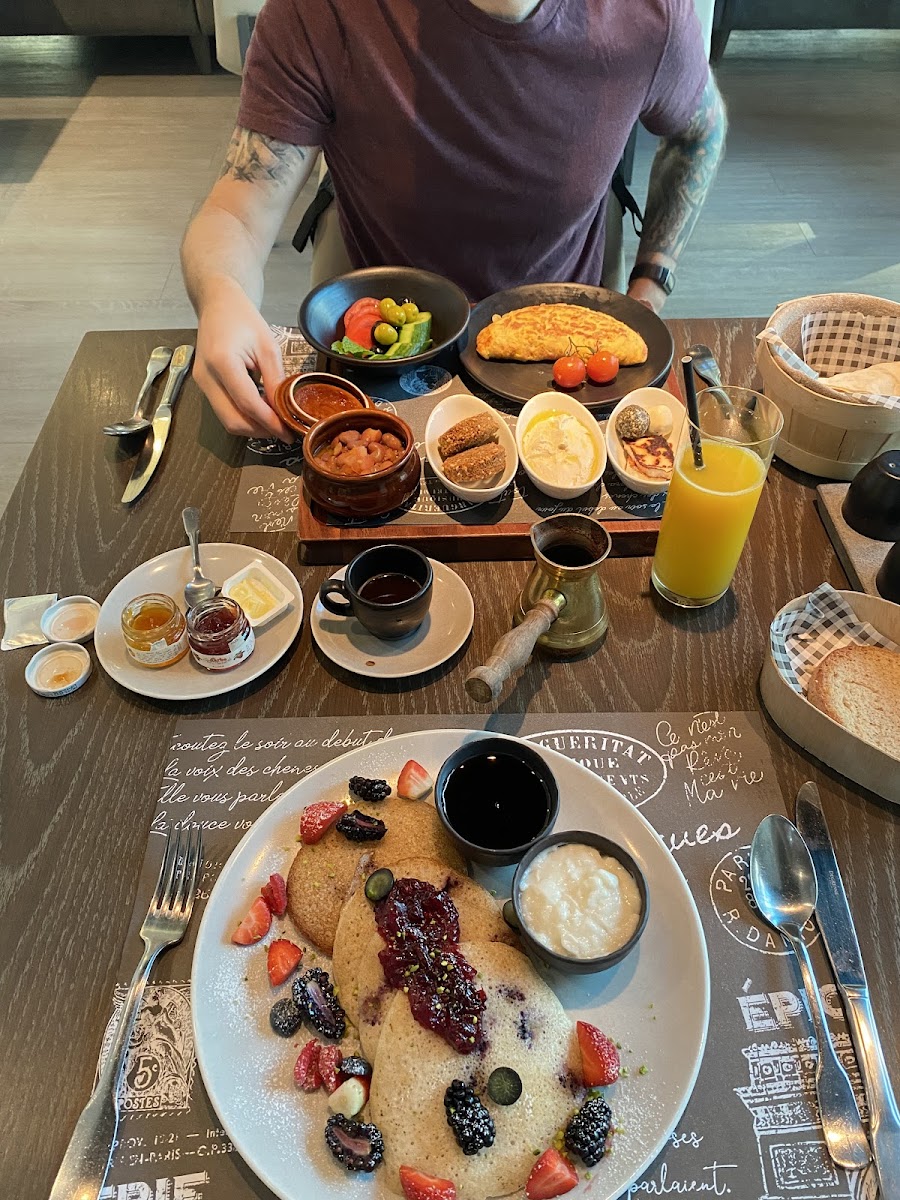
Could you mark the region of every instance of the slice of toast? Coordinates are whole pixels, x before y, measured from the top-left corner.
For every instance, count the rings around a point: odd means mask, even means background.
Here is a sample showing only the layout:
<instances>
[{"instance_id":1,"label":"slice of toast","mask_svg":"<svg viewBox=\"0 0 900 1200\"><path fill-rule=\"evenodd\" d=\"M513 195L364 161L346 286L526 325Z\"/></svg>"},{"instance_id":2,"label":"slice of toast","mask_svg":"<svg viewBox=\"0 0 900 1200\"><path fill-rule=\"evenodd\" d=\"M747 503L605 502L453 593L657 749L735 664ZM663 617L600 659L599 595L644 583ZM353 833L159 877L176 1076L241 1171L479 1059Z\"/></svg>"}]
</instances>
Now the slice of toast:
<instances>
[{"instance_id":1,"label":"slice of toast","mask_svg":"<svg viewBox=\"0 0 900 1200\"><path fill-rule=\"evenodd\" d=\"M853 645L832 651L817 667L809 683L807 698L812 704L856 736L900 761L900 654L881 647Z\"/></svg>"}]
</instances>

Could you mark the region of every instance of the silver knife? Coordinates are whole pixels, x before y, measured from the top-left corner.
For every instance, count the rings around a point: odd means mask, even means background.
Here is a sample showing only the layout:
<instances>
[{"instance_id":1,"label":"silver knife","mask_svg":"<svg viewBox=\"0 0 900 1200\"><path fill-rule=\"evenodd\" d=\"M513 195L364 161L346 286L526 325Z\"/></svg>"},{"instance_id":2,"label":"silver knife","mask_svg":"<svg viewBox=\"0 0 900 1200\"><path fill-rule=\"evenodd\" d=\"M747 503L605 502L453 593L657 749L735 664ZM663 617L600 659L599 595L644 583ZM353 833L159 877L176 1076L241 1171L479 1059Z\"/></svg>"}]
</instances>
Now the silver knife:
<instances>
[{"instance_id":1,"label":"silver knife","mask_svg":"<svg viewBox=\"0 0 900 1200\"><path fill-rule=\"evenodd\" d=\"M141 494L155 471L163 452L171 425L173 407L181 385L190 367L194 351L192 346L182 345L177 348L172 356L168 376L162 398L153 417L152 428L148 433L122 498L122 503L131 503Z\"/></svg>"},{"instance_id":2,"label":"silver knife","mask_svg":"<svg viewBox=\"0 0 900 1200\"><path fill-rule=\"evenodd\" d=\"M900 1115L888 1075L870 1003L867 980L845 890L815 783L807 782L800 788L796 803L796 823L813 859L818 887L816 917L845 1007L868 1101L871 1142L879 1176L883 1200L900 1197Z\"/></svg>"}]
</instances>

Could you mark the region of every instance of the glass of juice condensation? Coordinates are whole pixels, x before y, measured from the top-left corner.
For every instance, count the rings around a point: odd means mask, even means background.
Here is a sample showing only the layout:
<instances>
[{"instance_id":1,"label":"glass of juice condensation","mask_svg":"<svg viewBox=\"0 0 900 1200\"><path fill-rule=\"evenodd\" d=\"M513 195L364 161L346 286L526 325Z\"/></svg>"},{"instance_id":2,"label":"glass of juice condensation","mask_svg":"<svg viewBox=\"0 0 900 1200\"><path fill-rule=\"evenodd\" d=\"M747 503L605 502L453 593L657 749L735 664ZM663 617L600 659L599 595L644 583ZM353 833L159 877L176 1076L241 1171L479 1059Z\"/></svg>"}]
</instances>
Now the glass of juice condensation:
<instances>
[{"instance_id":1,"label":"glass of juice condensation","mask_svg":"<svg viewBox=\"0 0 900 1200\"><path fill-rule=\"evenodd\" d=\"M728 590L742 552L783 423L781 411L762 394L744 388L727 387L702 391L698 394L699 427L685 414L675 454L675 467L664 509L650 577L657 591L672 604L688 608L703 607L717 602ZM696 467L694 448L698 441L702 452L703 468Z\"/></svg>"}]
</instances>

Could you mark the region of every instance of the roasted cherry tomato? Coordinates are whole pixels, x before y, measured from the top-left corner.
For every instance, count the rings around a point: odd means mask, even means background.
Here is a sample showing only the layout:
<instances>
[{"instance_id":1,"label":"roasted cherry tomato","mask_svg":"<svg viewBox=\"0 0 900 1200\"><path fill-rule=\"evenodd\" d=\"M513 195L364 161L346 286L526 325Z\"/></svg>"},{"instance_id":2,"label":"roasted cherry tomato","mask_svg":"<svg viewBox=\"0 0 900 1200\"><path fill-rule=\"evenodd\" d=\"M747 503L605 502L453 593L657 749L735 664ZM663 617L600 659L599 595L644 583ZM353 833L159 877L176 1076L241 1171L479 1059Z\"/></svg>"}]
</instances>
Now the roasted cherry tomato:
<instances>
[{"instance_id":1,"label":"roasted cherry tomato","mask_svg":"<svg viewBox=\"0 0 900 1200\"><path fill-rule=\"evenodd\" d=\"M613 353L605 351L597 351L588 360L586 366L588 376L593 382L601 384L609 383L616 378L619 368L619 360Z\"/></svg>"},{"instance_id":2,"label":"roasted cherry tomato","mask_svg":"<svg viewBox=\"0 0 900 1200\"><path fill-rule=\"evenodd\" d=\"M553 377L558 386L567 389L574 389L584 382L586 375L586 365L581 357L573 355L557 359L553 368Z\"/></svg>"}]
</instances>

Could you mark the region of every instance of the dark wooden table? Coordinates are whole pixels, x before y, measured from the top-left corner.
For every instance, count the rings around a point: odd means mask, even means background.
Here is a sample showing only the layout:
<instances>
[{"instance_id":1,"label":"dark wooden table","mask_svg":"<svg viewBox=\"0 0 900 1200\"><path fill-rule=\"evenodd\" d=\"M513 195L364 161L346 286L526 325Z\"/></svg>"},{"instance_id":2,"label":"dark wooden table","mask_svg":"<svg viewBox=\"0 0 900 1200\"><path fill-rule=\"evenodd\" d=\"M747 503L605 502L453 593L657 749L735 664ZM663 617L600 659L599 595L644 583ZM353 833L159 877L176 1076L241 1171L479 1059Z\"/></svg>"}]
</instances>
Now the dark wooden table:
<instances>
[{"instance_id":1,"label":"dark wooden table","mask_svg":"<svg viewBox=\"0 0 900 1200\"><path fill-rule=\"evenodd\" d=\"M46 1197L78 1113L89 1094L169 737L180 716L216 713L226 717L475 713L462 682L504 629L529 565L520 562L458 565L476 600L476 624L469 646L444 668L406 684L357 680L325 664L304 628L290 655L255 683L221 699L179 705L145 700L115 685L99 668L76 694L54 702L32 695L23 680L28 651L0 654L0 1012L4 1013L0 1071L0 1195L16 1200ZM180 512L186 504L202 507L204 540L226 540L243 444L223 432L192 382L183 389L164 461L148 490L130 510L119 503L133 461L99 427L129 409L153 345L194 340L193 330L86 334L0 525L0 589L5 597L54 591L105 597L117 580L143 560L183 542ZM746 710L759 708L757 681L771 617L786 601L825 580L844 587L846 580L814 508L813 481L776 462L772 469L732 591L716 607L696 613L677 612L658 600L649 583L650 559L609 559L601 570L611 615L611 634L599 652L567 664L536 658L499 706L506 712ZM900 959L900 812L820 766L766 721L766 735L784 796L789 801L805 778L817 779L846 880L891 1072L900 1077L900 992L896 986ZM713 346L728 381L752 384L755 320L672 321L677 347L701 340ZM264 548L293 566L308 602L329 569L300 567L294 534L232 536L234 540Z\"/></svg>"}]
</instances>

